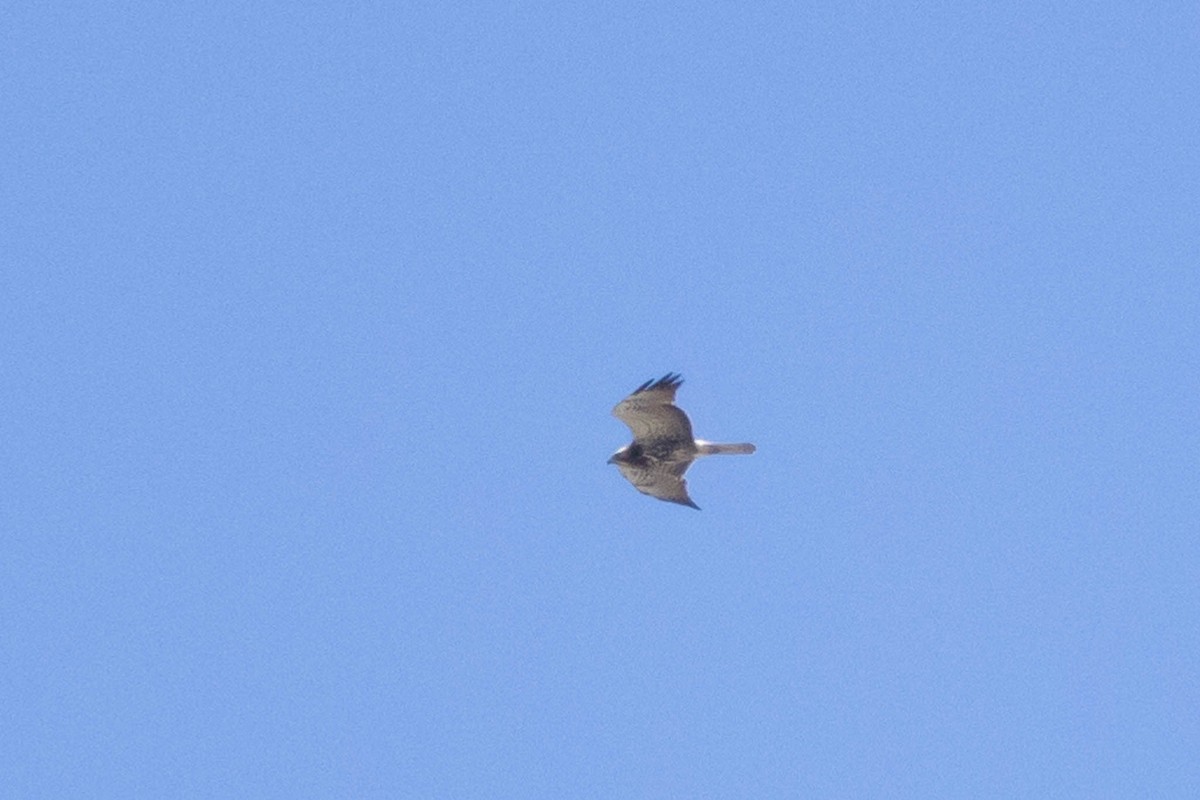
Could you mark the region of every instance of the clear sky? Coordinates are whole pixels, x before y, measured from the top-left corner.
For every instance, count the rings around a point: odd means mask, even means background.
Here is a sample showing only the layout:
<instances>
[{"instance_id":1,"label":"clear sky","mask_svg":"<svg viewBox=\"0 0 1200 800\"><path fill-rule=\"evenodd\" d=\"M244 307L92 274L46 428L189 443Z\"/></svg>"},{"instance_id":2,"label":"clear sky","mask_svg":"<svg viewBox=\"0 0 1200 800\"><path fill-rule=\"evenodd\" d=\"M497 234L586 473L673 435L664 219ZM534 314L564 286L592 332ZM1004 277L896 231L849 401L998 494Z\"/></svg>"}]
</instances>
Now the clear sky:
<instances>
[{"instance_id":1,"label":"clear sky","mask_svg":"<svg viewBox=\"0 0 1200 800\"><path fill-rule=\"evenodd\" d=\"M179 3L12 4L0 16L0 442L0 783L12 798L1200 797L1200 12L1190 3ZM605 461L630 435L609 411L633 387L671 370L686 377L678 398L704 439L756 442L757 455L704 460L688 474L698 511L642 497Z\"/></svg>"}]
</instances>

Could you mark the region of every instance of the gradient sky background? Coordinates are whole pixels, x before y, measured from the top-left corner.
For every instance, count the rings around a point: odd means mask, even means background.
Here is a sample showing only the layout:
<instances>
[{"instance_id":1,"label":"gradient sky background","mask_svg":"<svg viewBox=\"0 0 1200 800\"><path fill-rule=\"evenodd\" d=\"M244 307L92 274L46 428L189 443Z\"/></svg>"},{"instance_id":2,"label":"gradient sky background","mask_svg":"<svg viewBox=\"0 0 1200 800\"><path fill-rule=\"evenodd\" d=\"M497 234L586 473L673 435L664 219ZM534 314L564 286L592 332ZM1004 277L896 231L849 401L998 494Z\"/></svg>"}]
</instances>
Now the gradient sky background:
<instances>
[{"instance_id":1,"label":"gradient sky background","mask_svg":"<svg viewBox=\"0 0 1200 800\"><path fill-rule=\"evenodd\" d=\"M0 236L0 470L0 781L12 797L755 797L1196 797L1200 791L1200 15L1194 3L463 4L148 2L11 5L2 13ZM679 398L703 438L756 441L756 456L703 461L688 476L700 512L641 497L604 460L630 437L609 409L640 382L671 370L687 378Z\"/></svg>"}]
</instances>

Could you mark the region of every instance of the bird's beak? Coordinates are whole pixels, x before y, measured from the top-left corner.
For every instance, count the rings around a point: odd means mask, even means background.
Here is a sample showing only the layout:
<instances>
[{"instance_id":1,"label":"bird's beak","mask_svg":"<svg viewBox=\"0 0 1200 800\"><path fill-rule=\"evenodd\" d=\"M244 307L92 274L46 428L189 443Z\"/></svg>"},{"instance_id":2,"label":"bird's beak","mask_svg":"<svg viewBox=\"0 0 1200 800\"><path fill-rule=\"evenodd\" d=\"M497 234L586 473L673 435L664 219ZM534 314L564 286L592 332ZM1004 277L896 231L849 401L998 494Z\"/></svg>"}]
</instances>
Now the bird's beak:
<instances>
[{"instance_id":1,"label":"bird's beak","mask_svg":"<svg viewBox=\"0 0 1200 800\"><path fill-rule=\"evenodd\" d=\"M614 458L615 460L615 456L613 456L608 459L606 463L609 464L613 464L615 463Z\"/></svg>"}]
</instances>

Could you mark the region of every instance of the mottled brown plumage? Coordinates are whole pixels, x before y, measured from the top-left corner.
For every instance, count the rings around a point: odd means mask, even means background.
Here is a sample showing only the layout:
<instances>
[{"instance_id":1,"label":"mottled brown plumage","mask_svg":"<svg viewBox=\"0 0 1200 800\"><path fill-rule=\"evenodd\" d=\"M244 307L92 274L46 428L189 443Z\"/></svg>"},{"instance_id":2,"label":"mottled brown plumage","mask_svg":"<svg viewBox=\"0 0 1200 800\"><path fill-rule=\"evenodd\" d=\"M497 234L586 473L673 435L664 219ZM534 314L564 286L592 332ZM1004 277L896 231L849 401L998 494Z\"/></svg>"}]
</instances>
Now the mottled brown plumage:
<instances>
[{"instance_id":1,"label":"mottled brown plumage","mask_svg":"<svg viewBox=\"0 0 1200 800\"><path fill-rule=\"evenodd\" d=\"M609 460L636 489L658 499L700 509L689 496L683 475L698 457L715 454L746 454L755 452L754 444L717 444L694 439L690 421L685 413L674 404L676 391L683 381L678 374L669 373L656 381L647 381L614 407L612 414L628 425L634 436L633 442L617 451Z\"/></svg>"}]
</instances>

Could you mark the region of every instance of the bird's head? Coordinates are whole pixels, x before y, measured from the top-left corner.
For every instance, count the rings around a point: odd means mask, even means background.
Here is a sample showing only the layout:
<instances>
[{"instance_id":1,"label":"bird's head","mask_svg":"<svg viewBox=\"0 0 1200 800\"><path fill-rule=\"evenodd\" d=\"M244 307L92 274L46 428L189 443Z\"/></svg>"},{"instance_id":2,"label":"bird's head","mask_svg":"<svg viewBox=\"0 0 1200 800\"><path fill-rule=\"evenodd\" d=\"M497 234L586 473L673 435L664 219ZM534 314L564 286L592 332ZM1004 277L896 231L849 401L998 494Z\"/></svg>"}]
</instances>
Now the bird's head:
<instances>
[{"instance_id":1,"label":"bird's head","mask_svg":"<svg viewBox=\"0 0 1200 800\"><path fill-rule=\"evenodd\" d=\"M608 464L616 464L624 462L626 459L626 455L629 450L629 445L621 448L614 453L607 461Z\"/></svg>"}]
</instances>

